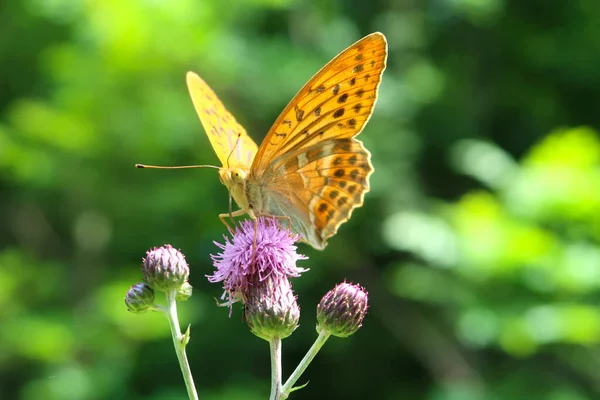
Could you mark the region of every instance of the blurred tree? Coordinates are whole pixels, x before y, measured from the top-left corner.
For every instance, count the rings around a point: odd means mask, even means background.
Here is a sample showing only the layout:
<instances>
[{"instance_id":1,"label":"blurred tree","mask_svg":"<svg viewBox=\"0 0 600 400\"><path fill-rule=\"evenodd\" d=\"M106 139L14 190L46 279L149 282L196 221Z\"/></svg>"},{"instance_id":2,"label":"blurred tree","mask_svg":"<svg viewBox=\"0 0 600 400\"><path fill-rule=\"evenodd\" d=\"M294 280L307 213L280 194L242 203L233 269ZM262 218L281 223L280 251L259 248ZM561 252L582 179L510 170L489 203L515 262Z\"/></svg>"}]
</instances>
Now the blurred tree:
<instances>
[{"instance_id":1,"label":"blurred tree","mask_svg":"<svg viewBox=\"0 0 600 400\"><path fill-rule=\"evenodd\" d=\"M226 232L216 215L227 209L227 194L213 171L138 171L134 162L174 165L217 162L193 110L184 82L185 71L199 72L257 142L303 83L331 57L363 35L379 29L389 38L390 55L374 117L360 137L372 154L376 170L364 205L320 253L304 247L312 271L294 284L302 310L301 326L284 344L284 375L296 365L314 338L315 304L333 284L346 278L367 286L373 303L363 329L347 341L330 341L306 373L307 388L292 395L299 398L456 399L518 399L581 400L598 398L598 254L599 96L600 3L596 0L553 1L443 0L432 2L305 2L285 0L207 1L119 1L19 0L0 3L0 388L0 399L186 398L166 324L159 315L128 315L122 300L128 287L139 280L139 265L146 248L168 242L184 251L191 265L194 293L180 317L192 324L192 340L188 348L197 384L204 399L264 399L268 392L268 351L238 319L213 306L220 289L206 283L214 241Z\"/></svg>"}]
</instances>

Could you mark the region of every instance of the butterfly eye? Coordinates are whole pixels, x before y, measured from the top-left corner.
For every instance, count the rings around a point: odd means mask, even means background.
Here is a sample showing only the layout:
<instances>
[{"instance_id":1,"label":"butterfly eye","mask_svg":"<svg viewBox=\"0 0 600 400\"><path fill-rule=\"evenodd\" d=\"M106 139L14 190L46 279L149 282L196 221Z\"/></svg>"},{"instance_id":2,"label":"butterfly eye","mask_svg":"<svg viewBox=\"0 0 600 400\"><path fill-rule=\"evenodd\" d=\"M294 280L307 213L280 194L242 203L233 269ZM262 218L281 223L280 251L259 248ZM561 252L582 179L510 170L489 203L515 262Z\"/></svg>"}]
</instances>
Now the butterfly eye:
<instances>
[{"instance_id":1,"label":"butterfly eye","mask_svg":"<svg viewBox=\"0 0 600 400\"><path fill-rule=\"evenodd\" d=\"M242 169L238 168L236 168L231 171L231 177L233 181L237 183L241 183L245 180L246 176L246 172Z\"/></svg>"}]
</instances>

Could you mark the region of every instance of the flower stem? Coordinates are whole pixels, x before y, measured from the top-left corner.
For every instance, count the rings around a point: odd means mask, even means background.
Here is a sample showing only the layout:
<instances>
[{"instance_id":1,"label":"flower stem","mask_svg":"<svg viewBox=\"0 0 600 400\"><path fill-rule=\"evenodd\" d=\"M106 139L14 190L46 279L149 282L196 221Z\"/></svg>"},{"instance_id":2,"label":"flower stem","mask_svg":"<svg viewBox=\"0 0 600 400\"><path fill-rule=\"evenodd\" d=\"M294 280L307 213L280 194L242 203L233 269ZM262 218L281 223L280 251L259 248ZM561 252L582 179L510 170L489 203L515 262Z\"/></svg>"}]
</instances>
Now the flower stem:
<instances>
[{"instance_id":1,"label":"flower stem","mask_svg":"<svg viewBox=\"0 0 600 400\"><path fill-rule=\"evenodd\" d=\"M198 400L198 397L188 361L187 358L185 348L189 340L189 327L184 336L182 335L178 319L176 302L175 298L176 294L176 290L171 290L166 292L167 304L167 309L165 314L169 322L171 330L174 346L187 389L188 395L191 400Z\"/></svg>"},{"instance_id":2,"label":"flower stem","mask_svg":"<svg viewBox=\"0 0 600 400\"><path fill-rule=\"evenodd\" d=\"M282 392L282 398L285 400L294 389L293 386L297 381L303 373L330 336L331 335L323 330L322 329L317 338L302 360L283 386L281 390Z\"/></svg>"},{"instance_id":3,"label":"flower stem","mask_svg":"<svg viewBox=\"0 0 600 400\"><path fill-rule=\"evenodd\" d=\"M281 400L281 386L282 374L281 351L281 339L278 337L273 337L269 342L270 346L271 366L271 391L270 400Z\"/></svg>"}]
</instances>

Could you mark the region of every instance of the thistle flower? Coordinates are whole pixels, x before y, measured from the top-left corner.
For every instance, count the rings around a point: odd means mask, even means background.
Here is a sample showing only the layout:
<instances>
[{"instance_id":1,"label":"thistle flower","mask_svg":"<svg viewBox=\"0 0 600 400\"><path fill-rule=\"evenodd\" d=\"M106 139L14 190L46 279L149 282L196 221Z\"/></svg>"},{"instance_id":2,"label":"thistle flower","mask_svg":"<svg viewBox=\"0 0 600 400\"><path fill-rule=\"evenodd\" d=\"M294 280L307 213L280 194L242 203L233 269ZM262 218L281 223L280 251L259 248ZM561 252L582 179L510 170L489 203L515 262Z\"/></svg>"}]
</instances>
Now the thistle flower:
<instances>
[{"instance_id":1,"label":"thistle flower","mask_svg":"<svg viewBox=\"0 0 600 400\"><path fill-rule=\"evenodd\" d=\"M142 272L144 282L156 290L163 291L167 291L180 288L188 280L189 274L189 267L183 254L178 250L167 244L159 248L153 248L146 253L146 257L143 261Z\"/></svg>"},{"instance_id":2,"label":"thistle flower","mask_svg":"<svg viewBox=\"0 0 600 400\"><path fill-rule=\"evenodd\" d=\"M150 310L153 306L155 295L154 291L151 287L144 283L140 282L130 287L129 291L128 291L124 300L127 307L128 311L135 313L142 313Z\"/></svg>"},{"instance_id":3,"label":"thistle flower","mask_svg":"<svg viewBox=\"0 0 600 400\"><path fill-rule=\"evenodd\" d=\"M236 229L231 240L224 235L225 244L215 243L223 251L215 255L211 255L216 271L211 275L206 275L210 283L223 282L224 294L220 297L227 300L230 306L238 300L246 301L249 287L270 278L275 282L282 282L282 278L295 277L308 270L296 266L296 261L308 258L297 253L294 243L300 237L296 235L291 235L287 229L280 229L276 219L267 220L261 216L258 221L250 220L243 221ZM255 232L255 222L257 222L257 228Z\"/></svg>"},{"instance_id":4,"label":"thistle flower","mask_svg":"<svg viewBox=\"0 0 600 400\"><path fill-rule=\"evenodd\" d=\"M344 282L337 285L324 296L317 307L317 321L318 319L317 331L324 330L331 335L344 338L353 334L362 326L362 322L367 312L368 306L368 293L359 285L355 285Z\"/></svg>"},{"instance_id":5,"label":"thistle flower","mask_svg":"<svg viewBox=\"0 0 600 400\"><path fill-rule=\"evenodd\" d=\"M300 315L300 309L298 305L292 289L291 284L287 277L278 277L273 274L262 280L250 285L246 293L245 312L245 318L250 328L252 333L261 338L268 341L276 337L282 339L288 337L298 326Z\"/></svg>"}]
</instances>

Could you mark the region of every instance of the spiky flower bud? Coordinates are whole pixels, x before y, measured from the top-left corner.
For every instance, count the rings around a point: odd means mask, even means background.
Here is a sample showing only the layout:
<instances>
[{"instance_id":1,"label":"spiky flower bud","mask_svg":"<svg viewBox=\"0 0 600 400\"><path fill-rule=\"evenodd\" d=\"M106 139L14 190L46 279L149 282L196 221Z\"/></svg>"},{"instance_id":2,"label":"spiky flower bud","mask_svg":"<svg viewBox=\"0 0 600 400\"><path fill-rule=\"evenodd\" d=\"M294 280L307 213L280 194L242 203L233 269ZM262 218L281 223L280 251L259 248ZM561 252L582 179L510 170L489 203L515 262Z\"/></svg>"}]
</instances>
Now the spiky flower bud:
<instances>
[{"instance_id":1,"label":"spiky flower bud","mask_svg":"<svg viewBox=\"0 0 600 400\"><path fill-rule=\"evenodd\" d=\"M127 307L128 311L135 313L142 313L147 311L153 308L155 296L154 290L146 284L140 282L130 287L129 291L128 291L124 300Z\"/></svg>"},{"instance_id":2,"label":"spiky flower bud","mask_svg":"<svg viewBox=\"0 0 600 400\"><path fill-rule=\"evenodd\" d=\"M166 291L180 288L187 280L189 275L189 267L183 254L178 250L167 244L161 247L152 249L147 252L142 267L143 280L155 290Z\"/></svg>"},{"instance_id":3,"label":"spiky flower bud","mask_svg":"<svg viewBox=\"0 0 600 400\"><path fill-rule=\"evenodd\" d=\"M186 282L177 290L176 297L176 301L187 301L192 294L193 288L188 282Z\"/></svg>"},{"instance_id":4,"label":"spiky flower bud","mask_svg":"<svg viewBox=\"0 0 600 400\"><path fill-rule=\"evenodd\" d=\"M324 330L331 335L344 338L353 334L362 326L362 322L367 312L368 306L368 293L359 285L354 285L345 282L337 285L324 296L320 302L317 308L318 331Z\"/></svg>"},{"instance_id":5,"label":"spiky flower bud","mask_svg":"<svg viewBox=\"0 0 600 400\"><path fill-rule=\"evenodd\" d=\"M276 337L282 339L288 337L298 326L300 315L300 310L292 290L291 284L287 277L278 277L274 275L270 275L262 280L257 280L250 286L246 292L245 313L245 318L250 328L252 333L261 338L268 341Z\"/></svg>"}]
</instances>

